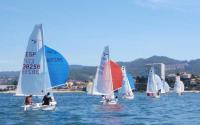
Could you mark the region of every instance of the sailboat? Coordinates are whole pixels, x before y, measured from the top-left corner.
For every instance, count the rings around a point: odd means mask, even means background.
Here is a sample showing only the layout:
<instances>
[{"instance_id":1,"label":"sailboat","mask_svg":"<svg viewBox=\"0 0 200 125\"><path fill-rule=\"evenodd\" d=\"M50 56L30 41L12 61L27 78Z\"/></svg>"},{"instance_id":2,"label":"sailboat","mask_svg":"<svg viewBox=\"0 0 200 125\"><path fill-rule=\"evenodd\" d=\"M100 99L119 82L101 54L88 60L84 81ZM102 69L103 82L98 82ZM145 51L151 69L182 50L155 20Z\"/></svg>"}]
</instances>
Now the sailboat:
<instances>
[{"instance_id":1,"label":"sailboat","mask_svg":"<svg viewBox=\"0 0 200 125\"><path fill-rule=\"evenodd\" d=\"M121 90L120 88L120 92L122 96L122 98L130 100L134 99L134 95L132 91L132 89L130 83L131 82L133 82L128 80L131 78L128 78L125 67L123 65L121 69L122 70L123 78L123 84Z\"/></svg>"},{"instance_id":2,"label":"sailboat","mask_svg":"<svg viewBox=\"0 0 200 125\"><path fill-rule=\"evenodd\" d=\"M88 83L86 87L86 91L88 95L92 94L92 89L93 83L92 82L88 82Z\"/></svg>"},{"instance_id":3,"label":"sailboat","mask_svg":"<svg viewBox=\"0 0 200 125\"><path fill-rule=\"evenodd\" d=\"M147 88L146 90L147 96L156 97L154 98L159 98L160 96L159 92L158 89L159 91L158 85L155 78L154 68L153 65L150 69L148 77Z\"/></svg>"},{"instance_id":4,"label":"sailboat","mask_svg":"<svg viewBox=\"0 0 200 125\"><path fill-rule=\"evenodd\" d=\"M16 92L16 96L26 96L30 95L37 96L43 96L47 93L49 92L51 96L52 100L49 105L42 105L42 103L34 103L31 105L24 105L24 110L54 110L56 107L57 102L55 101L52 90L53 87L61 86L61 85L65 84L68 78L69 72L69 67L67 62L62 55L53 49L44 45L43 34L43 29L41 24L39 24L34 27L32 34L31 34L29 39L28 44L25 55L22 69L20 73L18 84Z\"/></svg>"},{"instance_id":5,"label":"sailboat","mask_svg":"<svg viewBox=\"0 0 200 125\"><path fill-rule=\"evenodd\" d=\"M127 77L129 81L129 83L131 87L132 90L135 90L136 89L135 84L135 79L133 79L133 76L131 74L127 73Z\"/></svg>"},{"instance_id":6,"label":"sailboat","mask_svg":"<svg viewBox=\"0 0 200 125\"><path fill-rule=\"evenodd\" d=\"M169 84L164 80L162 80L163 84L163 86L165 93L168 93L170 90Z\"/></svg>"},{"instance_id":7,"label":"sailboat","mask_svg":"<svg viewBox=\"0 0 200 125\"><path fill-rule=\"evenodd\" d=\"M158 88L159 91L160 89L162 94L165 93L164 84L161 79L160 76L159 77L156 73L155 76L155 78Z\"/></svg>"},{"instance_id":8,"label":"sailboat","mask_svg":"<svg viewBox=\"0 0 200 125\"><path fill-rule=\"evenodd\" d=\"M165 80L161 79L160 76L159 77L156 73L155 76L155 78L158 85L158 90L161 90L161 94L168 93L170 90L170 88L168 84Z\"/></svg>"},{"instance_id":9,"label":"sailboat","mask_svg":"<svg viewBox=\"0 0 200 125\"><path fill-rule=\"evenodd\" d=\"M109 48L107 45L104 49L101 59L100 65L97 69L96 76L95 75L94 83L92 89L92 95L101 95L102 97L102 101L100 101L104 104L117 104L117 99L115 96L114 92L122 87L122 74L121 67L116 63L111 60L110 61L109 52Z\"/></svg>"},{"instance_id":10,"label":"sailboat","mask_svg":"<svg viewBox=\"0 0 200 125\"><path fill-rule=\"evenodd\" d=\"M174 86L174 90L178 95L182 95L184 91L184 85L182 81L180 80L180 76L176 76L176 80Z\"/></svg>"}]
</instances>

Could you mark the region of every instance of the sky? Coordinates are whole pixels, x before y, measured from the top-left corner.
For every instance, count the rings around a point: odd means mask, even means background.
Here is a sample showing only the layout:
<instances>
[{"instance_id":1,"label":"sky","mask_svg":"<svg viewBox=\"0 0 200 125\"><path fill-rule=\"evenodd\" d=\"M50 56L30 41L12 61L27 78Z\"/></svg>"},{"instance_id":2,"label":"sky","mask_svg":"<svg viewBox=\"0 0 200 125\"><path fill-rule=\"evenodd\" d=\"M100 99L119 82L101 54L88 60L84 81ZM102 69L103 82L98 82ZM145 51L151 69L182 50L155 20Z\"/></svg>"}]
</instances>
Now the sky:
<instances>
[{"instance_id":1,"label":"sky","mask_svg":"<svg viewBox=\"0 0 200 125\"><path fill-rule=\"evenodd\" d=\"M44 37L45 44L59 51L68 60L69 64L74 64L91 66L95 66L99 64L102 51L103 51L104 46L109 45L111 59L117 61L132 61L139 58L147 58L154 55L163 56L167 56L171 58L182 60L190 60L200 58L200 0L28 0L1 0L0 9L0 71L15 71L21 69L25 52L29 37L35 24L43 23Z\"/></svg>"}]
</instances>

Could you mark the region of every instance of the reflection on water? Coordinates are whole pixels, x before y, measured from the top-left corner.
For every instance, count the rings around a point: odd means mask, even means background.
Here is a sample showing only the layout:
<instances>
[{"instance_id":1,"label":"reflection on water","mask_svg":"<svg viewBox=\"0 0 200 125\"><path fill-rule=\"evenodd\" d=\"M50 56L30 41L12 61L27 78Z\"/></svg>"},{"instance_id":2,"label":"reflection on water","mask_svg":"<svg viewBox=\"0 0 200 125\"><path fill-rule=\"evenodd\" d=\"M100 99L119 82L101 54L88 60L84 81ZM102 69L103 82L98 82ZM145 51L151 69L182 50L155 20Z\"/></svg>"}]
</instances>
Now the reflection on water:
<instances>
[{"instance_id":1,"label":"reflection on water","mask_svg":"<svg viewBox=\"0 0 200 125\"><path fill-rule=\"evenodd\" d=\"M106 104L104 105L102 104L97 107L100 109L98 109L103 115L100 116L100 117L102 120L103 124L110 125L114 124L117 125L122 125L122 121L120 115L119 117L120 112L124 111L123 110L123 106L120 104L110 105Z\"/></svg>"},{"instance_id":2,"label":"reflection on water","mask_svg":"<svg viewBox=\"0 0 200 125\"><path fill-rule=\"evenodd\" d=\"M119 116L108 114L110 115L105 115L101 117L102 120L104 124L109 125L123 125L121 118L122 117L117 117Z\"/></svg>"},{"instance_id":3,"label":"reflection on water","mask_svg":"<svg viewBox=\"0 0 200 125\"><path fill-rule=\"evenodd\" d=\"M110 105L106 104L108 105L103 105L103 104L98 107L100 107L100 111L101 110L104 112L119 112L123 110L122 108L123 108L121 104Z\"/></svg>"},{"instance_id":4,"label":"reflection on water","mask_svg":"<svg viewBox=\"0 0 200 125\"><path fill-rule=\"evenodd\" d=\"M99 101L102 97L90 96L83 94L79 94L66 93L62 94L55 94L55 98L58 104L56 111L32 111L24 112L22 106L25 97L17 97L10 94L0 94L0 124L4 125L5 124L33 125L54 124L58 125L67 124L82 124L91 125L95 124L106 125L122 125L126 124L137 125L149 125L153 124L158 125L173 125L186 124L199 125L200 113L200 94L192 93L186 93L182 96L178 96L172 93L163 96L159 99L151 98L147 97L145 93L135 93L135 100L119 100L117 105L102 105Z\"/></svg>"}]
</instances>

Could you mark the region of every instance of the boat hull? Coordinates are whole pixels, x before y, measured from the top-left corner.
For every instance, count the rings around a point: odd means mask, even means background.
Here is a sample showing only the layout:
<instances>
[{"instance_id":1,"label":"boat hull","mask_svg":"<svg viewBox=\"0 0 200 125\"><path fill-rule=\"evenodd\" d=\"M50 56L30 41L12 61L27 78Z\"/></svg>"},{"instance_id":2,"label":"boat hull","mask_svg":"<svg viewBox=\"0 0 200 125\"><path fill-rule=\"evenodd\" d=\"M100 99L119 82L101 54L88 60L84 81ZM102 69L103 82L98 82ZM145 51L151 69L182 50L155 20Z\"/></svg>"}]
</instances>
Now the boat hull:
<instances>
[{"instance_id":1,"label":"boat hull","mask_svg":"<svg viewBox=\"0 0 200 125\"><path fill-rule=\"evenodd\" d=\"M147 96L154 98L160 98L160 95L153 93L147 93Z\"/></svg>"},{"instance_id":2,"label":"boat hull","mask_svg":"<svg viewBox=\"0 0 200 125\"><path fill-rule=\"evenodd\" d=\"M56 108L56 104L58 104L54 101L55 102L50 102L50 105L42 105L42 103L35 103L31 105L26 105L22 106L24 107L24 111L35 110L42 110L46 111L51 110L55 110Z\"/></svg>"},{"instance_id":3,"label":"boat hull","mask_svg":"<svg viewBox=\"0 0 200 125\"><path fill-rule=\"evenodd\" d=\"M181 92L176 93L180 96L184 94Z\"/></svg>"},{"instance_id":4,"label":"boat hull","mask_svg":"<svg viewBox=\"0 0 200 125\"><path fill-rule=\"evenodd\" d=\"M103 100L100 102L104 105L113 105L117 104L118 100L116 99L112 99L114 100Z\"/></svg>"},{"instance_id":5,"label":"boat hull","mask_svg":"<svg viewBox=\"0 0 200 125\"><path fill-rule=\"evenodd\" d=\"M121 98L128 100L133 100L134 98L134 96L124 96Z\"/></svg>"}]
</instances>

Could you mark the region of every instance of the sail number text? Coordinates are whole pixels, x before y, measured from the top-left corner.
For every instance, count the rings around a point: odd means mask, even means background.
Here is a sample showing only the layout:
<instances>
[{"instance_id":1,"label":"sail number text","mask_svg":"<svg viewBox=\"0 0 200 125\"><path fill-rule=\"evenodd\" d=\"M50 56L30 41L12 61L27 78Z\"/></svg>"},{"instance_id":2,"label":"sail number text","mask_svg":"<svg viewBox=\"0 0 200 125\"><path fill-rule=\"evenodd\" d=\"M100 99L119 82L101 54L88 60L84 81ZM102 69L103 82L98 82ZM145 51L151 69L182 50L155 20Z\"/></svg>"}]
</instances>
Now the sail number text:
<instances>
[{"instance_id":1,"label":"sail number text","mask_svg":"<svg viewBox=\"0 0 200 125\"><path fill-rule=\"evenodd\" d=\"M40 69L40 64L23 64L23 69Z\"/></svg>"}]
</instances>

